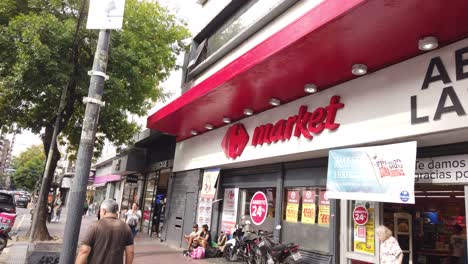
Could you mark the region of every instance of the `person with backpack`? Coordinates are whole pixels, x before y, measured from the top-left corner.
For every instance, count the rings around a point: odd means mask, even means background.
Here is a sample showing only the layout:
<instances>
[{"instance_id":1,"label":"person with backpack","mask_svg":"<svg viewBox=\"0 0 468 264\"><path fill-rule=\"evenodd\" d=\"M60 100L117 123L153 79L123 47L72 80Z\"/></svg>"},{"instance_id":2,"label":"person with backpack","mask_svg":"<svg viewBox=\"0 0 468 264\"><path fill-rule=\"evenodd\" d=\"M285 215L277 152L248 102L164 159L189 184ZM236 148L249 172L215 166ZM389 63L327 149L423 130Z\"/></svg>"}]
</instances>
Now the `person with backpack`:
<instances>
[{"instance_id":1,"label":"person with backpack","mask_svg":"<svg viewBox=\"0 0 468 264\"><path fill-rule=\"evenodd\" d=\"M126 217L126 222L130 228L134 237L135 237L138 231L138 223L139 223L142 216L142 214L141 210L138 209L138 207L137 203L133 203L132 206L131 210L128 211L124 213L125 219Z\"/></svg>"}]
</instances>

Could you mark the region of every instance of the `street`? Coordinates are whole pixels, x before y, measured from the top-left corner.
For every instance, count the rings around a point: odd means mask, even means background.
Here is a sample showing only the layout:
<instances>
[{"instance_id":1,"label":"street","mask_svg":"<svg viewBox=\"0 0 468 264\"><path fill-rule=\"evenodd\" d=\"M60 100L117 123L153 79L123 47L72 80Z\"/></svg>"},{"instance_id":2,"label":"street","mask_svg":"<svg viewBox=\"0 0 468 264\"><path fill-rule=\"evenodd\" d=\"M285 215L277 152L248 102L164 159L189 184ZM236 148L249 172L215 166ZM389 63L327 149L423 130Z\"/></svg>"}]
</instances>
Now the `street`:
<instances>
[{"instance_id":1,"label":"street","mask_svg":"<svg viewBox=\"0 0 468 264\"><path fill-rule=\"evenodd\" d=\"M185 257L181 254L181 250L170 248L156 240L150 238L143 234L139 233L135 240L135 255L134 264L153 263L170 263L174 264L183 263L190 263L195 262L200 264L211 263L224 263L219 259L210 259L210 261L202 260L195 260ZM8 245L0 255L0 264L26 263L18 260L20 253L19 251L23 250L28 247L22 247L26 242L21 239L17 240L18 236L24 236L30 227L31 221L29 209L17 208L17 219L13 228L10 234L13 238L8 243ZM65 207L62 212L62 217L60 222L52 222L47 224L50 235L55 239L44 244L49 244L49 248L56 248L61 246L63 233L65 226L67 211ZM85 234L88 227L97 219L95 215L86 215L82 220L80 238Z\"/></svg>"}]
</instances>

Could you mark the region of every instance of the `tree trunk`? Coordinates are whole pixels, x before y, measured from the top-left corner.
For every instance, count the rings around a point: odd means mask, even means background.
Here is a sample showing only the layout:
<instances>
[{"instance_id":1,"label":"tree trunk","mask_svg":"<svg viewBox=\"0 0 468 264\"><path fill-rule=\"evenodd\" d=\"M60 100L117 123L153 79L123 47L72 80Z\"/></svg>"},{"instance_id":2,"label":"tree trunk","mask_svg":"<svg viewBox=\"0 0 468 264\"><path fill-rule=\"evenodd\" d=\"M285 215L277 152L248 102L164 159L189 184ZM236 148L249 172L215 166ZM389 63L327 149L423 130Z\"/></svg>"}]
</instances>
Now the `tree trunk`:
<instances>
[{"instance_id":1,"label":"tree trunk","mask_svg":"<svg viewBox=\"0 0 468 264\"><path fill-rule=\"evenodd\" d=\"M47 240L51 240L52 238L49 233L46 224L48 215L47 213L48 197L49 191L43 193L44 197L42 204L37 204L35 210L36 217L38 217L38 225L33 236L33 240L40 240L42 241ZM47 179L46 184L46 190L50 190L51 185L53 178L54 173L58 162L60 158L60 153L56 143L54 150L54 154L52 158L50 170L48 175L46 175ZM53 126L46 128L45 132L42 138L44 148L45 156L48 156L49 149L51 145L53 130ZM27 236L29 236L31 231L31 226L28 232L27 231Z\"/></svg>"}]
</instances>

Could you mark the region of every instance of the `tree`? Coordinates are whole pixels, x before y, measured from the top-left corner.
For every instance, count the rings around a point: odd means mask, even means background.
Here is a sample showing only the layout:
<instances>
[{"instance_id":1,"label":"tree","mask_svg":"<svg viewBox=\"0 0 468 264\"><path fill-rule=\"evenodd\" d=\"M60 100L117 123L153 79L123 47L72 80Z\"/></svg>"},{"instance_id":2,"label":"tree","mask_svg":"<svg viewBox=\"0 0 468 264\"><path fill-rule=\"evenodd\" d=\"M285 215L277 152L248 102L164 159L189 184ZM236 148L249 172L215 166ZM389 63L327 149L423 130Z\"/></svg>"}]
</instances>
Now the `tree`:
<instances>
[{"instance_id":1,"label":"tree","mask_svg":"<svg viewBox=\"0 0 468 264\"><path fill-rule=\"evenodd\" d=\"M61 137L67 140L76 149L79 144L82 123L85 107L81 100L87 95L89 80L87 71L91 69L98 32L85 29L87 10L87 0L2 0L0 4L0 124L9 125L16 123L19 129L30 129L37 134L41 133L44 151L47 156L51 142L55 117L62 88L66 86L68 90L66 102L59 127ZM183 23L155 1L126 0L124 29L112 32L107 73L111 78L105 85L103 99L106 103L100 114L96 146L97 152L101 150L105 137L117 145L126 143L138 129L137 125L129 120L128 115L143 116L156 100L163 98L165 94L160 84L176 66L176 56L187 48L181 41L190 35ZM33 235L34 240L46 240L50 238L46 225L46 214L40 211L37 216L41 224ZM46 188L49 188L60 154L56 146Z\"/></svg>"},{"instance_id":2,"label":"tree","mask_svg":"<svg viewBox=\"0 0 468 264\"><path fill-rule=\"evenodd\" d=\"M15 171L12 175L12 180L16 187L16 188L25 189L32 192L35 188L37 183L41 178L45 163L45 159L44 152L42 146L36 145L37 146L32 146L27 149L18 156L13 158L12 162L12 166Z\"/></svg>"}]
</instances>

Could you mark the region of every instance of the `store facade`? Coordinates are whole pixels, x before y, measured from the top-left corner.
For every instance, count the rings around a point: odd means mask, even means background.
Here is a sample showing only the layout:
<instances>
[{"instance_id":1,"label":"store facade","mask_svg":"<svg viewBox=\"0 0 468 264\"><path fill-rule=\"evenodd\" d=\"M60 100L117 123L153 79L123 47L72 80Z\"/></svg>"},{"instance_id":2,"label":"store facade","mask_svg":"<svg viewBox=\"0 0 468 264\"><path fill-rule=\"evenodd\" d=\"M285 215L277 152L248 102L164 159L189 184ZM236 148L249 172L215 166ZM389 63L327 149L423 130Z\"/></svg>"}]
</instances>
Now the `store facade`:
<instances>
[{"instance_id":1,"label":"store facade","mask_svg":"<svg viewBox=\"0 0 468 264\"><path fill-rule=\"evenodd\" d=\"M283 229L274 232L277 239L283 242L298 242L305 251L331 257L334 263L379 263L379 243L374 235L365 233L365 242L355 243L354 229L370 231L383 224L394 226L407 221L407 230L401 232L408 235L414 231L430 234L417 237L423 245L431 238L439 243L417 248L415 237L402 243L413 255L413 263L431 263L435 254L445 254L438 261L442 264L452 252L445 250L455 222L463 228L466 211L461 206L466 199L463 194L465 171L461 164L468 140L468 38L468 27L458 19L468 10L468 4L463 1L436 1L429 4L422 1L348 1L329 0L325 1L299 1L286 9L274 19L246 39L227 54L208 57L192 70L188 67L189 89L180 97L148 118L148 128L177 136L174 166L175 178L181 185L191 183L190 194L182 188L174 188L173 195L179 195L185 202L199 199L206 170L220 169L217 191L217 202L212 206L211 228L214 235L247 218L255 220L251 204L262 205L264 217L255 228L269 229L279 224ZM328 199L326 193L329 150L383 145L417 141L415 167L424 163L431 171L415 171L415 189L409 195L416 196L415 205L356 200L350 198ZM170 206L167 215L177 215L176 220L167 227L181 240L191 218L194 205L180 202L175 213ZM428 167L432 160L441 164L459 164L450 179L457 180L457 172L463 175L455 182L423 182L420 177L440 177L442 168ZM423 226L424 222L436 213L452 221L450 227ZM356 207L365 207L369 221L355 226L352 213ZM193 39L202 45L215 25L210 24ZM197 75L197 69L216 57L220 60ZM454 204L444 208L437 200L454 198ZM417 230L414 220L423 223ZM433 23L433 17L441 17L438 23ZM202 54L202 47L193 54ZM443 221L431 221L435 225Z\"/></svg>"},{"instance_id":2,"label":"store facade","mask_svg":"<svg viewBox=\"0 0 468 264\"><path fill-rule=\"evenodd\" d=\"M230 188L238 189L238 220L250 213L245 209L253 193L263 191L268 197L271 210L267 219L260 227L271 230L274 224L282 224L284 228L278 238L285 242L293 241L296 236L307 249L307 238L293 235L298 234L323 238L320 243L311 243L310 249L341 257L344 262L353 260L378 263L378 241L370 255L348 251L351 247L341 247L339 254L335 248L338 229L341 233L340 239L349 234L349 209L354 206L345 200L330 202L330 224L327 230L319 224L320 203L325 204L321 199L326 183L326 164L317 167L306 165L307 169L290 167L295 162L310 164L327 157L328 150L352 146L375 145L416 140L419 148L451 144L465 144L468 140L468 120L466 116L468 97L468 80L462 73L467 71L463 66L466 60L459 59L468 55L468 38L447 46L394 65L361 78L353 80L250 117L232 125L222 127L177 143L174 167L174 171L187 171L195 169L221 168L221 189L218 195ZM303 224L304 199L299 199L293 207L290 192L303 193L310 190L316 197L313 207L306 202L308 208L316 208L315 219L307 219ZM376 203L372 206L375 213L374 226L386 223L385 212L399 210L381 203ZM268 173L261 173L261 169L250 165L274 164ZM222 216L211 225L221 227ZM452 154L450 147L442 147L448 155ZM463 163L459 157L455 157L460 167ZM335 203L340 203L340 213L336 209ZM425 187L415 190L426 193ZM295 212L288 216L288 207ZM457 211L458 216L463 216L465 212ZM448 187L440 191L453 191ZM455 184L464 185L463 180ZM440 72L448 74L441 77ZM340 214L342 219L335 219ZM452 190L461 191L459 187Z\"/></svg>"}]
</instances>

